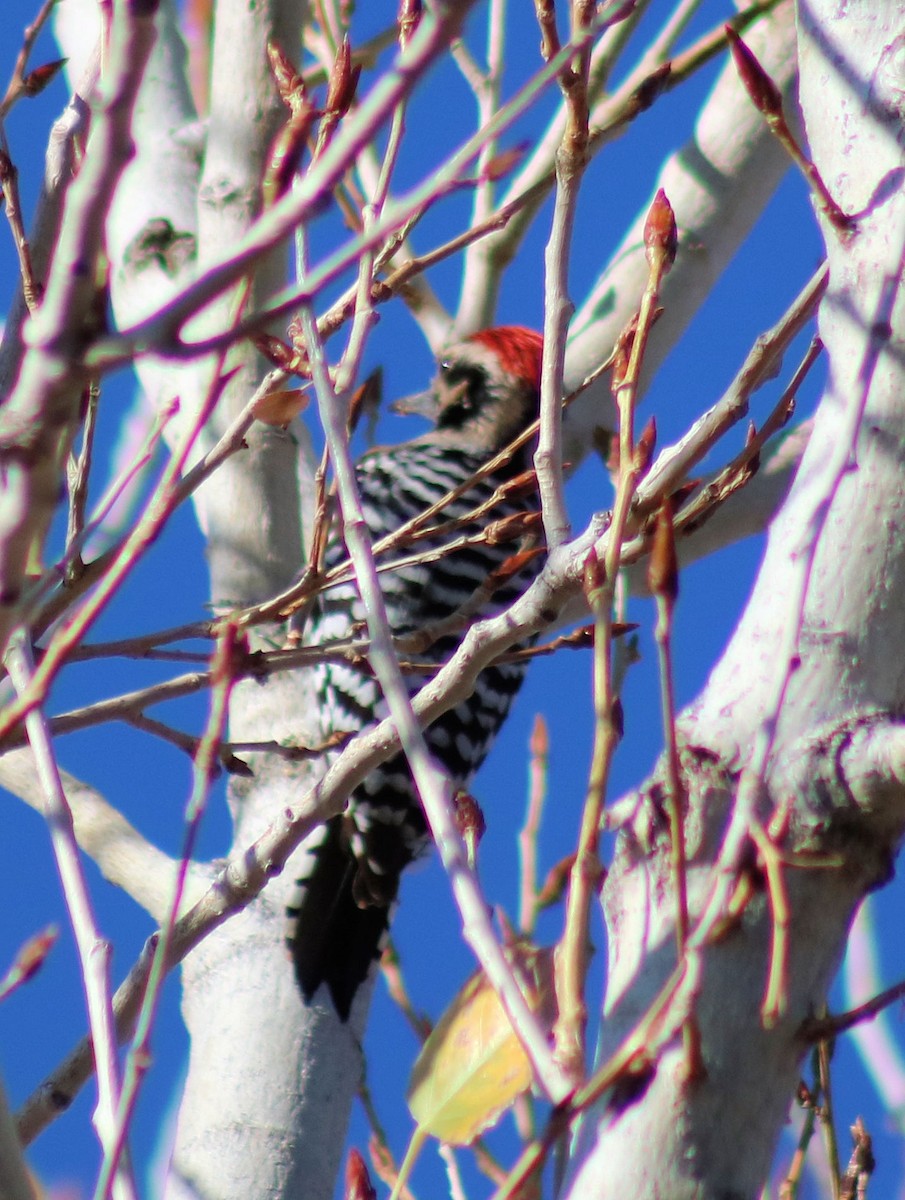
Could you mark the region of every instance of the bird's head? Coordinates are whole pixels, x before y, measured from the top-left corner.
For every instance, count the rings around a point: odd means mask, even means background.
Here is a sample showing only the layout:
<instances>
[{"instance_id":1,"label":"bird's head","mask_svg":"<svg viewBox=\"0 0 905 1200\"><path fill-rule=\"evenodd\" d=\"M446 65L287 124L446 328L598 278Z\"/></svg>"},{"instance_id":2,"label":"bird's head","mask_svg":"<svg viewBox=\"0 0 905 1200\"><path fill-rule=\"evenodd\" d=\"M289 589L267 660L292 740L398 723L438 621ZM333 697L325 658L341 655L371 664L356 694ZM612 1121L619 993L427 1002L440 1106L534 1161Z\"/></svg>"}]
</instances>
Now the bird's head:
<instances>
[{"instance_id":1,"label":"bird's head","mask_svg":"<svg viewBox=\"0 0 905 1200\"><path fill-rule=\"evenodd\" d=\"M519 326L500 326L480 331L449 347L440 357L437 377L428 392L396 404L396 411L419 412L435 423L434 439L461 445L474 452L492 454L506 445L538 415L543 338L538 332Z\"/></svg>"}]
</instances>

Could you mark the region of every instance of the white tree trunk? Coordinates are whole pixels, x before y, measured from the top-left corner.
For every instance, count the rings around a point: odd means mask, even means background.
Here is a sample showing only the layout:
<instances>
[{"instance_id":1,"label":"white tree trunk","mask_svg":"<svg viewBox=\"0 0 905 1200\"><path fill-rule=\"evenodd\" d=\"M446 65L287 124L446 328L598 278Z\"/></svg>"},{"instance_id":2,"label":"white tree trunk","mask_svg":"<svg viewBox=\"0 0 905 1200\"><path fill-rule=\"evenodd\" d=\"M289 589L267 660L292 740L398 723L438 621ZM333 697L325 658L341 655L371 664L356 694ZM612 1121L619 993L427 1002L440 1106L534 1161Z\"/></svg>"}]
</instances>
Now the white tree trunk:
<instances>
[{"instance_id":1,"label":"white tree trunk","mask_svg":"<svg viewBox=\"0 0 905 1200\"><path fill-rule=\"evenodd\" d=\"M820 332L830 360L829 380L796 483L770 534L766 557L744 618L699 699L683 717L680 730L688 803L685 825L692 930L684 974L650 1040L668 1039L659 1058L636 1058L634 1076L605 1095L585 1120L568 1187L568 1197L753 1197L760 1192L807 1046L800 1025L820 1007L843 952L848 928L861 897L886 879L905 821L905 734L894 722L905 701L905 609L899 600L905 587L903 456L905 305L899 286L905 249L902 132L905 47L900 3L863 0L843 6L812 0L799 6L802 106L815 162L841 209L858 217L856 235L845 239L822 215L831 280L820 314ZM640 789L637 813L622 834L603 897L610 944L608 986L600 1033L602 1062L633 1030L677 965L669 845L663 816L664 778L657 774ZM788 894L790 917L781 1002L769 1029L761 1011L769 970L777 883L764 887L762 859L749 836L788 805L788 820L772 837L781 857L773 863ZM681 1038L671 1033L689 1012L698 1022L705 1075L688 1080ZM712 940L715 918L747 871L756 888L740 919Z\"/></svg>"}]
</instances>

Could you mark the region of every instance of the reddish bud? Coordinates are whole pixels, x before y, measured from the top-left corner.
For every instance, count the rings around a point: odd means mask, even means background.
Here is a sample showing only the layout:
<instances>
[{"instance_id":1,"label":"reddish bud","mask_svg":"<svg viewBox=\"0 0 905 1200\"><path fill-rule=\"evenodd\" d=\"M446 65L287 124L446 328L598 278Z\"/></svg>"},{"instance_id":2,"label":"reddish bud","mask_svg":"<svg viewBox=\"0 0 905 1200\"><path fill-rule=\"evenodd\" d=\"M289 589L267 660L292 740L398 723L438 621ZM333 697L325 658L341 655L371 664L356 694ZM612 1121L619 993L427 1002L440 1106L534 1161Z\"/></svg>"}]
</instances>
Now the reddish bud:
<instances>
[{"instance_id":1,"label":"reddish bud","mask_svg":"<svg viewBox=\"0 0 905 1200\"><path fill-rule=\"evenodd\" d=\"M59 935L59 930L56 925L51 924L26 941L19 953L16 960L15 967L21 977L22 982L31 979L42 966L57 940Z\"/></svg>"},{"instance_id":2,"label":"reddish bud","mask_svg":"<svg viewBox=\"0 0 905 1200\"><path fill-rule=\"evenodd\" d=\"M529 743L530 754L534 757L547 757L549 750L549 735L546 722L542 714L538 713L535 717Z\"/></svg>"},{"instance_id":3,"label":"reddish bud","mask_svg":"<svg viewBox=\"0 0 905 1200\"><path fill-rule=\"evenodd\" d=\"M621 699L618 696L613 699L610 710L610 721L613 729L616 735L620 740L623 738L625 725L624 720L624 710Z\"/></svg>"},{"instance_id":4,"label":"reddish bud","mask_svg":"<svg viewBox=\"0 0 905 1200\"><path fill-rule=\"evenodd\" d=\"M675 261L678 239L675 217L672 208L664 190L659 188L648 212L644 229L644 239L647 260L651 267L665 274Z\"/></svg>"},{"instance_id":5,"label":"reddish bud","mask_svg":"<svg viewBox=\"0 0 905 1200\"><path fill-rule=\"evenodd\" d=\"M672 67L671 62L666 62L653 70L639 85L629 101L629 114L633 117L650 108L657 99L666 89L671 77Z\"/></svg>"},{"instance_id":6,"label":"reddish bud","mask_svg":"<svg viewBox=\"0 0 905 1200\"><path fill-rule=\"evenodd\" d=\"M570 854L553 866L547 875L536 897L536 908L541 909L550 907L561 900L569 883L569 879L576 855Z\"/></svg>"},{"instance_id":7,"label":"reddish bud","mask_svg":"<svg viewBox=\"0 0 905 1200\"><path fill-rule=\"evenodd\" d=\"M271 148L262 184L262 202L265 209L270 207L288 191L299 168L315 113L313 109L307 108L293 115L277 135Z\"/></svg>"},{"instance_id":8,"label":"reddish bud","mask_svg":"<svg viewBox=\"0 0 905 1200\"><path fill-rule=\"evenodd\" d=\"M329 80L326 104L326 110L335 118L339 118L347 112L353 102L361 69L360 65L352 66L350 42L346 35L337 50Z\"/></svg>"},{"instance_id":9,"label":"reddish bud","mask_svg":"<svg viewBox=\"0 0 905 1200\"><path fill-rule=\"evenodd\" d=\"M488 577L487 586L491 591L502 585L515 575L521 572L526 565L542 551L539 547L533 547L508 556Z\"/></svg>"},{"instance_id":10,"label":"reddish bud","mask_svg":"<svg viewBox=\"0 0 905 1200\"><path fill-rule=\"evenodd\" d=\"M223 753L221 756L221 764L223 768L228 774L241 778L246 778L250 779L255 777L255 773L251 767L246 761L231 753Z\"/></svg>"},{"instance_id":11,"label":"reddish bud","mask_svg":"<svg viewBox=\"0 0 905 1200\"><path fill-rule=\"evenodd\" d=\"M486 822L481 808L474 796L463 790L458 790L454 797L454 816L457 828L465 843L470 866L475 865L478 846L486 830Z\"/></svg>"},{"instance_id":12,"label":"reddish bud","mask_svg":"<svg viewBox=\"0 0 905 1200\"><path fill-rule=\"evenodd\" d=\"M349 109L353 102L361 69L360 65L352 66L351 51L348 37L344 37L337 51L328 82L328 90L322 122L319 130L315 156L319 156L329 143L341 119Z\"/></svg>"},{"instance_id":13,"label":"reddish bud","mask_svg":"<svg viewBox=\"0 0 905 1200\"><path fill-rule=\"evenodd\" d=\"M745 450L750 452L747 464L748 470L752 476L759 470L760 464L760 451L758 447L758 433L755 425L753 421L749 421L745 442Z\"/></svg>"},{"instance_id":14,"label":"reddish bud","mask_svg":"<svg viewBox=\"0 0 905 1200\"><path fill-rule=\"evenodd\" d=\"M658 513L648 569L648 584L653 595L664 599L670 605L674 604L679 592L679 576L674 535L671 504L666 500Z\"/></svg>"},{"instance_id":15,"label":"reddish bud","mask_svg":"<svg viewBox=\"0 0 905 1200\"><path fill-rule=\"evenodd\" d=\"M803 1080L800 1080L796 1090L796 1100L802 1108L813 1108L815 1104L813 1095Z\"/></svg>"},{"instance_id":16,"label":"reddish bud","mask_svg":"<svg viewBox=\"0 0 905 1200\"><path fill-rule=\"evenodd\" d=\"M49 85L67 63L68 59L64 58L58 60L54 60L35 68L26 75L22 82L22 91L24 95L31 97L38 95Z\"/></svg>"},{"instance_id":17,"label":"reddish bud","mask_svg":"<svg viewBox=\"0 0 905 1200\"><path fill-rule=\"evenodd\" d=\"M4 998L17 988L31 979L42 966L59 936L59 931L57 925L49 925L26 941L19 951L12 965L0 984L0 998Z\"/></svg>"},{"instance_id":18,"label":"reddish bud","mask_svg":"<svg viewBox=\"0 0 905 1200\"><path fill-rule=\"evenodd\" d=\"M613 351L613 362L611 376L611 391L615 394L625 381L637 328L638 315L636 313L620 333Z\"/></svg>"},{"instance_id":19,"label":"reddish bud","mask_svg":"<svg viewBox=\"0 0 905 1200\"><path fill-rule=\"evenodd\" d=\"M382 397L382 368L376 367L355 391L351 397L349 416L349 427L351 432L356 429L363 414L378 412Z\"/></svg>"},{"instance_id":20,"label":"reddish bud","mask_svg":"<svg viewBox=\"0 0 905 1200\"><path fill-rule=\"evenodd\" d=\"M633 466L639 480L645 476L650 467L656 446L657 427L655 417L651 416L644 428L634 448L633 455Z\"/></svg>"},{"instance_id":21,"label":"reddish bud","mask_svg":"<svg viewBox=\"0 0 905 1200\"><path fill-rule=\"evenodd\" d=\"M296 351L277 337L266 333L253 334L251 339L257 350L274 365L282 369L295 372L301 364L300 357Z\"/></svg>"},{"instance_id":22,"label":"reddish bud","mask_svg":"<svg viewBox=\"0 0 905 1200\"><path fill-rule=\"evenodd\" d=\"M591 648L594 644L596 628L594 624L586 624L566 635L564 635L558 640L558 644L574 649Z\"/></svg>"},{"instance_id":23,"label":"reddish bud","mask_svg":"<svg viewBox=\"0 0 905 1200\"><path fill-rule=\"evenodd\" d=\"M781 92L750 49L730 25L724 27L730 50L740 79L754 104L760 112L769 117L782 116L782 99Z\"/></svg>"},{"instance_id":24,"label":"reddish bud","mask_svg":"<svg viewBox=\"0 0 905 1200\"><path fill-rule=\"evenodd\" d=\"M346 1163L344 1200L376 1200L378 1194L371 1181L367 1166L360 1152L353 1147L349 1152Z\"/></svg>"},{"instance_id":25,"label":"reddish bud","mask_svg":"<svg viewBox=\"0 0 905 1200\"><path fill-rule=\"evenodd\" d=\"M270 67L281 99L293 112L300 99L304 99L306 94L305 84L301 75L296 71L294 63L282 47L274 41L269 41L266 48Z\"/></svg>"},{"instance_id":26,"label":"reddish bud","mask_svg":"<svg viewBox=\"0 0 905 1200\"><path fill-rule=\"evenodd\" d=\"M300 318L294 316L287 327L287 333L292 344L301 354L305 345L303 329Z\"/></svg>"},{"instance_id":27,"label":"reddish bud","mask_svg":"<svg viewBox=\"0 0 905 1200\"><path fill-rule=\"evenodd\" d=\"M368 1139L368 1150L376 1171L382 1179L397 1179L397 1165L387 1146L373 1131Z\"/></svg>"},{"instance_id":28,"label":"reddish bud","mask_svg":"<svg viewBox=\"0 0 905 1200\"><path fill-rule=\"evenodd\" d=\"M586 556L583 573L583 589L589 602L593 607L598 597L598 593L606 585L606 569L604 563L599 557L593 545Z\"/></svg>"},{"instance_id":29,"label":"reddish bud","mask_svg":"<svg viewBox=\"0 0 905 1200\"><path fill-rule=\"evenodd\" d=\"M681 485L672 492L669 498L673 513L677 512L685 503L691 495L695 493L701 484L700 478L690 480Z\"/></svg>"},{"instance_id":30,"label":"reddish bud","mask_svg":"<svg viewBox=\"0 0 905 1200\"><path fill-rule=\"evenodd\" d=\"M541 522L541 513L532 511L518 513L490 522L485 529L484 538L487 544L492 546L515 541L537 528Z\"/></svg>"},{"instance_id":31,"label":"reddish bud","mask_svg":"<svg viewBox=\"0 0 905 1200\"><path fill-rule=\"evenodd\" d=\"M529 468L500 486L497 493L500 499L504 498L511 499L524 495L536 493L537 489L536 473L533 468Z\"/></svg>"},{"instance_id":32,"label":"reddish bud","mask_svg":"<svg viewBox=\"0 0 905 1200\"><path fill-rule=\"evenodd\" d=\"M528 143L521 143L517 146L501 151L492 157L485 165L480 177L482 182L487 181L494 182L501 179L512 171L518 164L524 156Z\"/></svg>"},{"instance_id":33,"label":"reddish bud","mask_svg":"<svg viewBox=\"0 0 905 1200\"><path fill-rule=\"evenodd\" d=\"M535 0L535 12L541 31L541 54L544 60L548 61L558 53L561 45L556 23L555 6L553 0Z\"/></svg>"},{"instance_id":34,"label":"reddish bud","mask_svg":"<svg viewBox=\"0 0 905 1200\"><path fill-rule=\"evenodd\" d=\"M397 17L400 47L404 49L420 24L422 13L422 0L401 0Z\"/></svg>"},{"instance_id":35,"label":"reddish bud","mask_svg":"<svg viewBox=\"0 0 905 1200\"><path fill-rule=\"evenodd\" d=\"M611 386L614 393L621 387L626 377L630 358L630 345L621 339L615 348L611 378Z\"/></svg>"}]
</instances>

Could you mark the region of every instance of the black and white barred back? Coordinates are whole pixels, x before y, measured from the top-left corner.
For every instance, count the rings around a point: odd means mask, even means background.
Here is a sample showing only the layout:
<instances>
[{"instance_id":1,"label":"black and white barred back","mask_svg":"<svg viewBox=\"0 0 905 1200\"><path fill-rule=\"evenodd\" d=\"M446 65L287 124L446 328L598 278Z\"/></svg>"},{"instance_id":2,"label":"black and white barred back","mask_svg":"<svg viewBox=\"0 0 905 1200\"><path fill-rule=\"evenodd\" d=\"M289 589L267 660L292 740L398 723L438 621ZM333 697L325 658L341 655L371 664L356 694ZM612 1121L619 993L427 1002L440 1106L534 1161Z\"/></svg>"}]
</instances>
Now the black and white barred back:
<instances>
[{"instance_id":1,"label":"black and white barred back","mask_svg":"<svg viewBox=\"0 0 905 1200\"><path fill-rule=\"evenodd\" d=\"M290 940L299 986L308 1001L325 982L339 1017L347 1020L354 997L378 956L403 869L428 849L431 839L405 758L400 754L374 770L351 796L345 814L327 823L311 875L300 883L299 903L290 907ZM437 426L432 432L401 445L368 452L356 466L365 517L373 542L397 529L467 481L537 416L541 349L540 335L519 326L485 330L448 353L431 396ZM418 632L466 607L491 574L520 549L519 542L490 545L483 541L456 549L434 561L403 562L380 575L390 626L397 637ZM487 753L523 680L522 662L491 665L479 676L473 694L425 730L428 747L458 787L467 788ZM323 735L359 731L388 715L379 686L369 671L341 661L317 666ZM305 644L322 645L349 637L355 626L364 626L366 614L353 581L325 590L305 629ZM525 511L525 496L505 497L488 513L448 532L426 537L379 556L378 565L448 546L450 542L480 534L489 522ZM446 506L430 527L465 517L530 465L530 445ZM540 568L537 554L482 602L471 620L494 616L520 595ZM445 663L461 641L461 633L439 638L429 649L412 657L427 663ZM349 557L340 536L333 535L325 555L325 569L337 566ZM407 674L410 693L418 692L428 674Z\"/></svg>"}]
</instances>

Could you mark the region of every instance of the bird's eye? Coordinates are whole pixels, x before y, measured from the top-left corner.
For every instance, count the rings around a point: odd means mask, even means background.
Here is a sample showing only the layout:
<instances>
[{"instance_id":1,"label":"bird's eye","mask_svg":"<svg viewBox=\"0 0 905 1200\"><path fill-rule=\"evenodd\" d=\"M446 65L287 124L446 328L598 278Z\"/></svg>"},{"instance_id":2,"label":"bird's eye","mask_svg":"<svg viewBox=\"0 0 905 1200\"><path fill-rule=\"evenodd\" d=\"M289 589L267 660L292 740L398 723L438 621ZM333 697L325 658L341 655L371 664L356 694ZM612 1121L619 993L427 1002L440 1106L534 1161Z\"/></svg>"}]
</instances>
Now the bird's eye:
<instances>
[{"instance_id":1,"label":"bird's eye","mask_svg":"<svg viewBox=\"0 0 905 1200\"><path fill-rule=\"evenodd\" d=\"M445 393L438 421L439 427L452 428L460 426L479 408L483 388L486 386L486 378L482 369L469 365L451 362L440 363Z\"/></svg>"}]
</instances>

